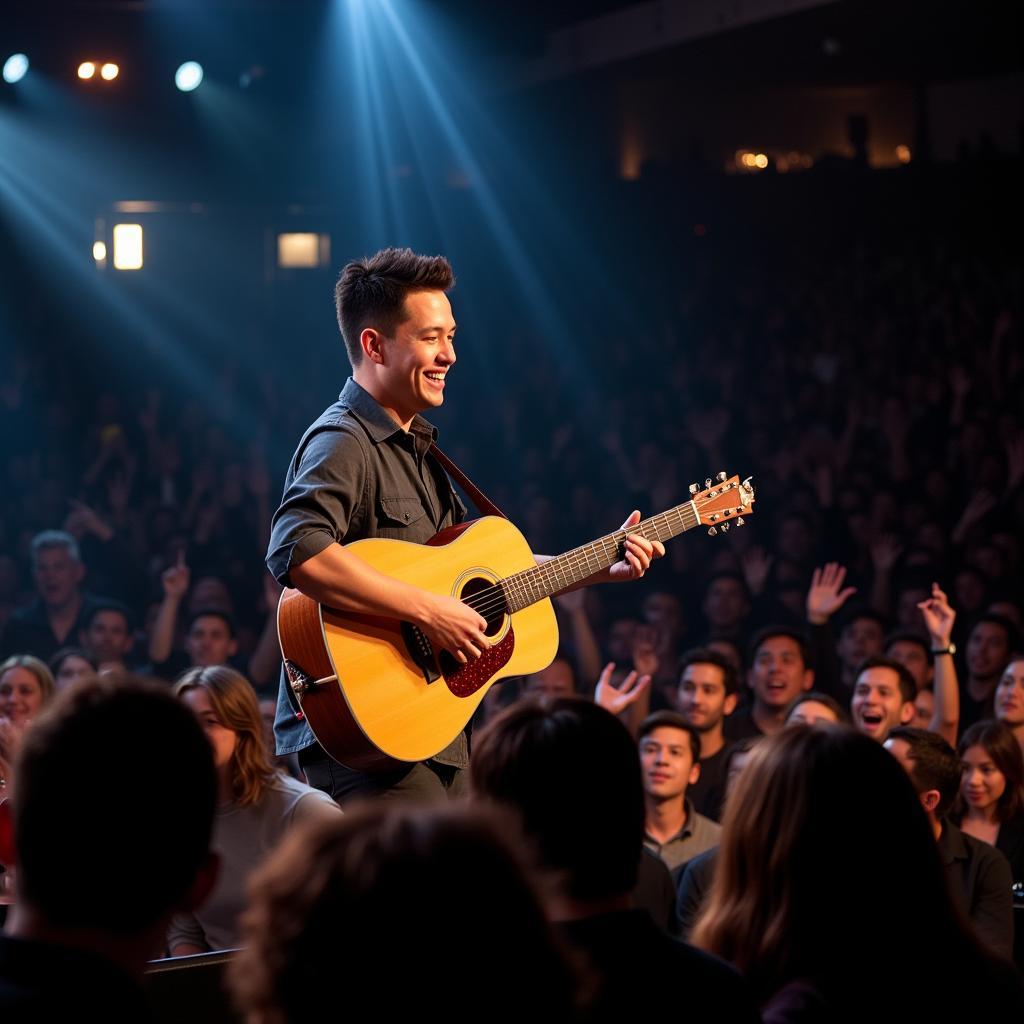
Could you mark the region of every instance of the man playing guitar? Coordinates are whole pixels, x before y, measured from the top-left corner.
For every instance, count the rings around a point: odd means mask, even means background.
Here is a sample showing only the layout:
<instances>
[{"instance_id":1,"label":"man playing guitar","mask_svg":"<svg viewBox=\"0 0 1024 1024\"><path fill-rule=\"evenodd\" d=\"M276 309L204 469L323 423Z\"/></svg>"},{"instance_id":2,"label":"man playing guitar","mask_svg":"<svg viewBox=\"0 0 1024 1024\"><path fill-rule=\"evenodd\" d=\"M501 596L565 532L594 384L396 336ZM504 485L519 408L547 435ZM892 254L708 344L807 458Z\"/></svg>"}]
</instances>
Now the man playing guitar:
<instances>
[{"instance_id":1,"label":"man playing guitar","mask_svg":"<svg viewBox=\"0 0 1024 1024\"><path fill-rule=\"evenodd\" d=\"M476 661L487 648L486 620L464 600L428 591L382 573L343 545L373 537L424 543L440 531L463 521L466 510L439 462L429 451L437 431L419 413L442 404L448 375L456 360L454 342L456 326L447 294L455 280L445 258L420 256L407 249L386 249L367 259L349 262L335 287L338 321L353 371L340 396L305 432L288 468L281 505L274 518L266 564L279 582L332 609L413 623L437 651L446 650L462 665ZM293 700L287 676L282 673L275 727L278 754L297 752L308 781L341 802L360 796L390 794L431 799L458 792L469 755L465 731L430 759L371 774L346 768L325 754ZM579 584L638 579L665 549L660 541L632 535L624 540L621 559ZM623 528L639 523L639 512L632 513Z\"/></svg>"}]
</instances>

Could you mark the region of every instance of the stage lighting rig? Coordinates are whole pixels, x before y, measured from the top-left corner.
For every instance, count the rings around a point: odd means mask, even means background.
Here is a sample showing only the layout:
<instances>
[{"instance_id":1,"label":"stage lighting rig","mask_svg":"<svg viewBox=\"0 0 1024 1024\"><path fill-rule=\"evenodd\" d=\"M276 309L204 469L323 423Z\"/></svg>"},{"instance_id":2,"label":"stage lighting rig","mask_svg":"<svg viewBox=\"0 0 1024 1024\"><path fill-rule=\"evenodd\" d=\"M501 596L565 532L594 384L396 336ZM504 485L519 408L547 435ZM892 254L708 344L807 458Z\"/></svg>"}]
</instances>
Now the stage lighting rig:
<instances>
[{"instance_id":1,"label":"stage lighting rig","mask_svg":"<svg viewBox=\"0 0 1024 1024\"><path fill-rule=\"evenodd\" d=\"M187 61L179 66L175 74L175 84L180 91L189 92L196 90L203 80L203 67L196 61Z\"/></svg>"},{"instance_id":2,"label":"stage lighting rig","mask_svg":"<svg viewBox=\"0 0 1024 1024\"><path fill-rule=\"evenodd\" d=\"M107 81L111 81L117 77L119 73L119 66L115 63L108 62L103 64L100 69L100 75L103 80Z\"/></svg>"},{"instance_id":3,"label":"stage lighting rig","mask_svg":"<svg viewBox=\"0 0 1024 1024\"><path fill-rule=\"evenodd\" d=\"M94 62L90 61L84 61L78 66L77 73L80 80L90 80L95 76L96 70L96 66Z\"/></svg>"},{"instance_id":4,"label":"stage lighting rig","mask_svg":"<svg viewBox=\"0 0 1024 1024\"><path fill-rule=\"evenodd\" d=\"M4 81L10 84L15 84L23 78L29 69L29 61L27 56L22 53L17 53L10 56L4 63L2 74Z\"/></svg>"}]
</instances>

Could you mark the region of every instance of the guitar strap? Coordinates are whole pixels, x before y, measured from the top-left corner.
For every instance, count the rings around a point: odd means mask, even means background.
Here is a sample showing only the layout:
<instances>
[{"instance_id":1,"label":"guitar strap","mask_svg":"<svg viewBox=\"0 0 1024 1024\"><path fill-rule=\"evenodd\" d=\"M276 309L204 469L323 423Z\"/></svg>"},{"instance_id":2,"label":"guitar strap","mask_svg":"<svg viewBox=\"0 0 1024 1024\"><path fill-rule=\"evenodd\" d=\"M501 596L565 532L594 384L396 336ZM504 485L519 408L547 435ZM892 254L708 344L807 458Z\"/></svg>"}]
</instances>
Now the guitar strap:
<instances>
[{"instance_id":1,"label":"guitar strap","mask_svg":"<svg viewBox=\"0 0 1024 1024\"><path fill-rule=\"evenodd\" d=\"M460 485L476 506L479 511L485 514L507 519L503 512L481 492L466 475L436 444L432 442L429 452L434 455L449 475Z\"/></svg>"}]
</instances>

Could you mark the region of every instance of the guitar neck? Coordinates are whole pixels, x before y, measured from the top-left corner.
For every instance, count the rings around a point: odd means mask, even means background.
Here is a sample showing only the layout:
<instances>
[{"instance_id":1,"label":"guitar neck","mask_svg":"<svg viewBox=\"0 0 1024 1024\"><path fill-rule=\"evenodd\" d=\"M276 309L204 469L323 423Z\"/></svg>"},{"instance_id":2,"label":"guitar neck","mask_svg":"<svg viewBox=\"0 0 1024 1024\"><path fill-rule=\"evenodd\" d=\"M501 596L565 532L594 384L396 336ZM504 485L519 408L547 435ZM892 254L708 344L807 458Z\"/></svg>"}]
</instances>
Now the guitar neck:
<instances>
[{"instance_id":1,"label":"guitar neck","mask_svg":"<svg viewBox=\"0 0 1024 1024\"><path fill-rule=\"evenodd\" d=\"M589 543L552 558L543 563L501 580L501 585L510 612L515 612L587 579L621 559L623 546L627 536L638 535L652 541L656 540L664 542L699 525L700 521L693 501L688 501L639 523L627 530L621 529Z\"/></svg>"}]
</instances>

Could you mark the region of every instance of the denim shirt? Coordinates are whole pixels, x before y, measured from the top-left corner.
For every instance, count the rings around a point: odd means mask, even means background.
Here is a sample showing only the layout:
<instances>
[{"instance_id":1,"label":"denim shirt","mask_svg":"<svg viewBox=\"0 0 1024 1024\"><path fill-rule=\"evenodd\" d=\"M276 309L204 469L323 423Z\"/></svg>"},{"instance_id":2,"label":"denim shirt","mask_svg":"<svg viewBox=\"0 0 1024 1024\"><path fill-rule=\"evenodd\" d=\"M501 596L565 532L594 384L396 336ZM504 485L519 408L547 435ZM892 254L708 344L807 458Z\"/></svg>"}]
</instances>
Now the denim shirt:
<instances>
[{"instance_id":1,"label":"denim shirt","mask_svg":"<svg viewBox=\"0 0 1024 1024\"><path fill-rule=\"evenodd\" d=\"M466 509L438 461L427 453L438 432L421 415L414 418L407 434L362 386L349 377L339 397L305 432L289 465L280 506L273 519L266 565L282 585L291 586L290 571L334 543L347 543L361 539L379 537L424 543L439 531L464 520ZM316 741L306 721L296 716L287 689L287 681L282 668L274 730L278 755L310 748ZM469 762L464 732L434 759L440 763L463 767Z\"/></svg>"}]
</instances>

